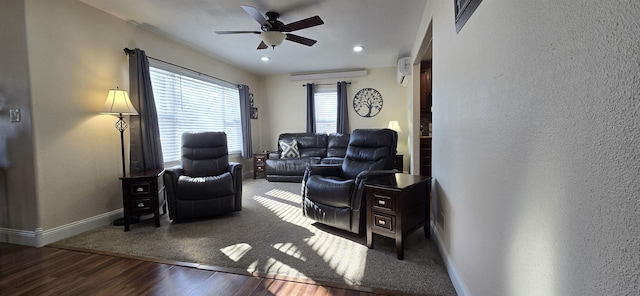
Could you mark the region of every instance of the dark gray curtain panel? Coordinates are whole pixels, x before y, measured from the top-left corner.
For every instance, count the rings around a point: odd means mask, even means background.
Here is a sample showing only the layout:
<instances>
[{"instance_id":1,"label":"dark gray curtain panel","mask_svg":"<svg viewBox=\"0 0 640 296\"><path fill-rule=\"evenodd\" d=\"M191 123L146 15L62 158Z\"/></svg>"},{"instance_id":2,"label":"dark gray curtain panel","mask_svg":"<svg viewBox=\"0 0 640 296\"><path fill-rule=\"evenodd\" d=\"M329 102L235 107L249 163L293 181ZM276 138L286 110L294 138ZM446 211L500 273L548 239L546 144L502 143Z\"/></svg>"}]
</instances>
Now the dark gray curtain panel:
<instances>
[{"instance_id":1,"label":"dark gray curtain panel","mask_svg":"<svg viewBox=\"0 0 640 296\"><path fill-rule=\"evenodd\" d=\"M337 133L348 134L350 131L349 126L348 109L347 86L348 83L344 81L337 83L337 98L338 102L337 107Z\"/></svg>"},{"instance_id":2,"label":"dark gray curtain panel","mask_svg":"<svg viewBox=\"0 0 640 296\"><path fill-rule=\"evenodd\" d=\"M307 99L307 113L306 132L309 133L315 133L316 131L315 116L315 109L314 90L314 86L312 83L308 83L307 85L306 83Z\"/></svg>"},{"instance_id":3,"label":"dark gray curtain panel","mask_svg":"<svg viewBox=\"0 0 640 296\"><path fill-rule=\"evenodd\" d=\"M241 119L243 142L242 157L246 160L252 158L252 154L251 121L251 111L250 96L249 87L246 85L239 85L239 94L241 113Z\"/></svg>"},{"instance_id":4,"label":"dark gray curtain panel","mask_svg":"<svg viewBox=\"0 0 640 296\"><path fill-rule=\"evenodd\" d=\"M130 116L130 169L131 173L138 173L149 170L161 169L164 167L157 114L150 77L149 66L149 61L144 51L137 48L133 50L125 49L129 57L129 71L130 89L129 93L132 104L139 113L139 116Z\"/></svg>"}]
</instances>

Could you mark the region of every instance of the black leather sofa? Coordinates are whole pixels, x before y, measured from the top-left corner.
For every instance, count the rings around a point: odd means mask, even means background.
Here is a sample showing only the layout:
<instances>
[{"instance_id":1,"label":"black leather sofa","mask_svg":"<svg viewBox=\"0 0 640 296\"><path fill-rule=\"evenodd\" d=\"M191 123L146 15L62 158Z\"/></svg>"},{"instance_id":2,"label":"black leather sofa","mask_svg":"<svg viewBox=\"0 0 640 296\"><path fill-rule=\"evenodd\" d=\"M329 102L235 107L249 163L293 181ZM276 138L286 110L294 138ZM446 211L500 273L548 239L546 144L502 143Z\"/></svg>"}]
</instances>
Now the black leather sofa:
<instances>
[{"instance_id":1,"label":"black leather sofa","mask_svg":"<svg viewBox=\"0 0 640 296\"><path fill-rule=\"evenodd\" d=\"M286 158L282 158L282 148L278 144L278 151L269 153L266 163L266 179L269 181L292 182L301 182L308 164L339 164L343 161L349 141L349 134L328 134L292 133L284 133L279 136L278 143L281 141L290 142L294 139L297 141L297 145L300 157Z\"/></svg>"}]
</instances>

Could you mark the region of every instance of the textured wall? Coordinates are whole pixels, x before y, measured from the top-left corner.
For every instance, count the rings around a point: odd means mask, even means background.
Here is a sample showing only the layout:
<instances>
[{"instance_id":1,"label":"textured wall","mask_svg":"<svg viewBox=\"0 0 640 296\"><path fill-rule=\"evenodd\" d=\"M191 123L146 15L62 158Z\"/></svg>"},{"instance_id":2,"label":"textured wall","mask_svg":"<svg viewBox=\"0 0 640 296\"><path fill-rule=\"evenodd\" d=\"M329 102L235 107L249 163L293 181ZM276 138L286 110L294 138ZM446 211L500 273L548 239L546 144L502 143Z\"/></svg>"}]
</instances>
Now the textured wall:
<instances>
[{"instance_id":1,"label":"textured wall","mask_svg":"<svg viewBox=\"0 0 640 296\"><path fill-rule=\"evenodd\" d=\"M638 1L517 1L483 1L459 34L455 33L451 1L433 1L434 136L433 141L433 171L437 181L438 203L446 217L444 230L439 226L446 249L464 287L472 295L640 295L640 20L640 5Z\"/></svg>"}]
</instances>

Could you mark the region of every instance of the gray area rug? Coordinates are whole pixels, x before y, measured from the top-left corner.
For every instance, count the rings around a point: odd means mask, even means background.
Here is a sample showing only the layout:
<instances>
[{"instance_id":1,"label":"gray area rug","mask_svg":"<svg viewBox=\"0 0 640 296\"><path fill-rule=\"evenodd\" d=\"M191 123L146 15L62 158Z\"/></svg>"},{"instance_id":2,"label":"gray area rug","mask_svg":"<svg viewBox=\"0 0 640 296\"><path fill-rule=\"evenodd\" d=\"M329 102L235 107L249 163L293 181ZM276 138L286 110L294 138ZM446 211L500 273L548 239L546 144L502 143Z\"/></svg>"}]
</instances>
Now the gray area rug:
<instances>
[{"instance_id":1,"label":"gray area rug","mask_svg":"<svg viewBox=\"0 0 640 296\"><path fill-rule=\"evenodd\" d=\"M152 218L132 225L130 232L124 232L122 226L105 226L57 242L52 246L79 248L208 265L257 272L376 288L390 289L404 292L427 295L456 295L446 269L434 243L424 237L424 232L420 229L407 237L405 243L405 260L397 260L394 240L374 235L374 249L366 248L366 235L356 235L319 224L302 216L300 190L300 183L269 182L263 179L245 179L243 186L243 211L215 218L184 222L170 222L167 215L162 215L160 228L154 227Z\"/></svg>"}]
</instances>

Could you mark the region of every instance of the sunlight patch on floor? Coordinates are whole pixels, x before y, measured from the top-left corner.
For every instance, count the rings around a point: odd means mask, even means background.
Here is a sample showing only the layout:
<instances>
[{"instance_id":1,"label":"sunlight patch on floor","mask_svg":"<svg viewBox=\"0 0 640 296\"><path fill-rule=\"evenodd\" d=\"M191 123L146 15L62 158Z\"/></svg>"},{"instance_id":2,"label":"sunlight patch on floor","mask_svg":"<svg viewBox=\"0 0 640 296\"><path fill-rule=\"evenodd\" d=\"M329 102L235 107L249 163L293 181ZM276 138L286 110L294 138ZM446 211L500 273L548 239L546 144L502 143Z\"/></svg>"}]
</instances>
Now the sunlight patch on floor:
<instances>
[{"instance_id":1,"label":"sunlight patch on floor","mask_svg":"<svg viewBox=\"0 0 640 296\"><path fill-rule=\"evenodd\" d=\"M306 258L319 256L335 273L343 277L346 284L360 284L364 275L368 249L365 245L354 244L350 240L334 235L311 226L314 221L303 216L301 206L301 195L278 189L274 189L267 192L264 196L257 195L252 198L271 211L284 221L306 228L310 231L310 236L302 239L311 249L316 254L303 254L304 248L297 247L292 243L277 243L272 246L291 257L307 262ZM273 258L269 258L264 264L264 269L270 273L288 270L297 270ZM255 262L248 267L249 271L255 270L261 263Z\"/></svg>"},{"instance_id":2,"label":"sunlight patch on floor","mask_svg":"<svg viewBox=\"0 0 640 296\"><path fill-rule=\"evenodd\" d=\"M279 189L273 189L269 191L264 194L281 199L289 201L295 203L301 203L302 199L300 195L301 194L294 193L287 191Z\"/></svg>"},{"instance_id":3,"label":"sunlight patch on floor","mask_svg":"<svg viewBox=\"0 0 640 296\"><path fill-rule=\"evenodd\" d=\"M302 261L307 261L307 259L303 256L301 251L294 245L291 243L278 243L273 245L274 248L286 254Z\"/></svg>"},{"instance_id":4,"label":"sunlight patch on floor","mask_svg":"<svg viewBox=\"0 0 640 296\"><path fill-rule=\"evenodd\" d=\"M310 224L310 220L300 214L302 210L301 210L300 206L294 206L287 202L287 203L260 196L255 196L252 198L276 214L281 220L297 225L306 226Z\"/></svg>"},{"instance_id":5,"label":"sunlight patch on floor","mask_svg":"<svg viewBox=\"0 0 640 296\"><path fill-rule=\"evenodd\" d=\"M248 252L253 248L248 244L246 243L239 243L234 245L232 245L223 248L219 250L227 256L227 257L235 262L237 262Z\"/></svg>"},{"instance_id":6,"label":"sunlight patch on floor","mask_svg":"<svg viewBox=\"0 0 640 296\"><path fill-rule=\"evenodd\" d=\"M365 270L367 254L368 249L364 246L359 245L355 245L348 240L319 230L315 235L305 240L310 247L338 274L343 276L350 284L360 284Z\"/></svg>"}]
</instances>

